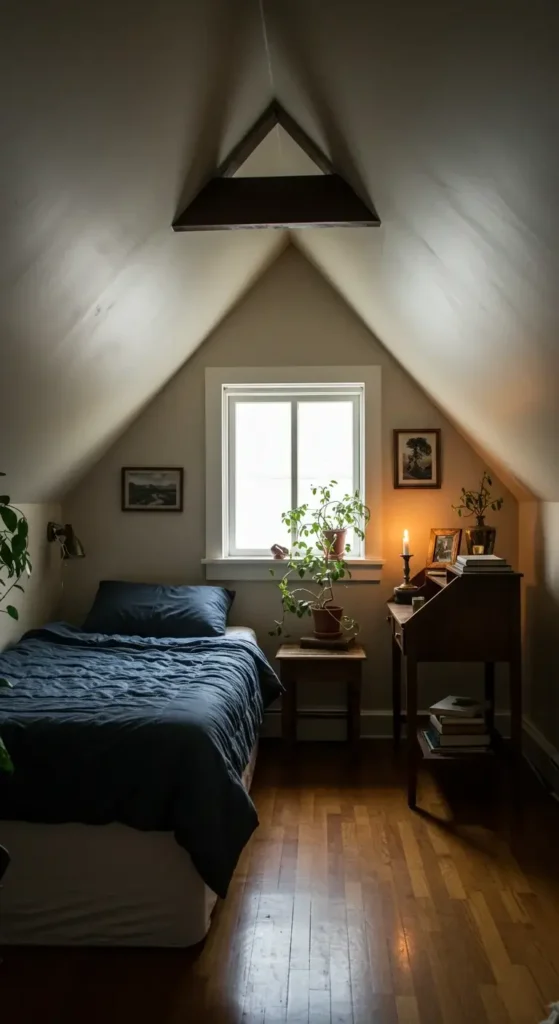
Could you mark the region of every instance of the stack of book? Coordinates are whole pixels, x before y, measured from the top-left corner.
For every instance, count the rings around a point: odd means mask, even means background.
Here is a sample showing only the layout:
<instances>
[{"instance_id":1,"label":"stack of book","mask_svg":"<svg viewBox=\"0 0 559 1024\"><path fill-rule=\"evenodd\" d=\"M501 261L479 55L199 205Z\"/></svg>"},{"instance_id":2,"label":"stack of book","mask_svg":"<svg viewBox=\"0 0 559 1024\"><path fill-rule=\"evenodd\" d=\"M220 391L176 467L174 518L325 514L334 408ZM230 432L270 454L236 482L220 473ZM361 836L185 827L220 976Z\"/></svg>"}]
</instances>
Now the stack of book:
<instances>
[{"instance_id":1,"label":"stack of book","mask_svg":"<svg viewBox=\"0 0 559 1024\"><path fill-rule=\"evenodd\" d=\"M458 753L467 754L481 754L486 752L490 745L491 739L486 727L482 706L477 702L469 698L449 696L431 706L429 727L422 732L431 752L444 756Z\"/></svg>"},{"instance_id":2,"label":"stack of book","mask_svg":"<svg viewBox=\"0 0 559 1024\"><path fill-rule=\"evenodd\" d=\"M504 558L494 555L459 555L453 565L454 571L462 575L484 573L490 573L494 574L509 573L513 571L512 567Z\"/></svg>"}]
</instances>

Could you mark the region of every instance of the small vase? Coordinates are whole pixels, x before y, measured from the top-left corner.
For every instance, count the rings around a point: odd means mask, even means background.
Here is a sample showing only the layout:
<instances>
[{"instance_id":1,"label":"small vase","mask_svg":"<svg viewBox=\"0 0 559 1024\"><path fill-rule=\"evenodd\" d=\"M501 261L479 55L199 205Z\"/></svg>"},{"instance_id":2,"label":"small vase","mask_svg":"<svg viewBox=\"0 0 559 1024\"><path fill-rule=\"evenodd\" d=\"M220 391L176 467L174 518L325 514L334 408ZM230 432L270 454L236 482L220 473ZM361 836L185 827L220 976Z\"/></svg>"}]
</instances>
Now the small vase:
<instances>
[{"instance_id":1,"label":"small vase","mask_svg":"<svg viewBox=\"0 0 559 1024\"><path fill-rule=\"evenodd\" d=\"M483 555L493 554L495 545L496 535L496 528L485 525L484 517L477 517L477 525L475 528L465 529L467 554L474 554L474 548L483 548Z\"/></svg>"}]
</instances>

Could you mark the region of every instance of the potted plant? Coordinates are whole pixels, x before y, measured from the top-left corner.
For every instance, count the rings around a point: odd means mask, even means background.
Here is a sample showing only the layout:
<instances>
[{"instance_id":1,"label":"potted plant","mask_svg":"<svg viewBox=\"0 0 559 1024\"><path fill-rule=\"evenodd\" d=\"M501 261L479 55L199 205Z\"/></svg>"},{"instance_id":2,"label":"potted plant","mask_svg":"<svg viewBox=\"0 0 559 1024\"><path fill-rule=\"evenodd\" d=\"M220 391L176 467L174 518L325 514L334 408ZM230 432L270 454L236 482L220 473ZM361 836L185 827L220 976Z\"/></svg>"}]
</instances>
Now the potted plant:
<instances>
[{"instance_id":1,"label":"potted plant","mask_svg":"<svg viewBox=\"0 0 559 1024\"><path fill-rule=\"evenodd\" d=\"M11 592L15 589L24 592L20 582L21 578L25 572L29 575L31 571L31 565L28 546L28 523L22 512L10 503L9 495L0 495L0 612L8 615L15 620L19 618L17 609L13 604L9 603L2 607ZM13 763L0 735L0 770L13 772ZM0 687L12 686L9 680L0 677ZM1 471L0 476L6 476Z\"/></svg>"},{"instance_id":2,"label":"potted plant","mask_svg":"<svg viewBox=\"0 0 559 1024\"><path fill-rule=\"evenodd\" d=\"M493 554L496 536L496 527L485 526L485 515L488 509L496 512L500 510L504 501L502 497L494 498L488 489L492 486L492 481L488 473L484 471L480 484L479 490L461 490L460 504L451 506L460 516L476 516L477 527L465 530L467 550L468 554Z\"/></svg>"},{"instance_id":3,"label":"potted plant","mask_svg":"<svg viewBox=\"0 0 559 1024\"><path fill-rule=\"evenodd\" d=\"M320 504L314 509L307 503L282 514L282 522L291 531L292 549L287 561L287 569L278 583L282 604L282 619L275 621L275 627L269 635L283 635L286 612L301 618L308 615L314 618L314 634L319 638L332 638L344 631L356 634L359 627L355 619L344 614L344 609L334 601L334 585L342 580L352 578L345 556L351 552L347 540L347 531L350 527L362 540L370 514L368 507L362 503L358 490L341 498L332 498L332 488L336 486L336 480L326 485L312 488L312 496L318 496ZM293 586L300 580L309 581L316 588L311 590L306 586ZM275 570L269 572L274 576Z\"/></svg>"}]
</instances>

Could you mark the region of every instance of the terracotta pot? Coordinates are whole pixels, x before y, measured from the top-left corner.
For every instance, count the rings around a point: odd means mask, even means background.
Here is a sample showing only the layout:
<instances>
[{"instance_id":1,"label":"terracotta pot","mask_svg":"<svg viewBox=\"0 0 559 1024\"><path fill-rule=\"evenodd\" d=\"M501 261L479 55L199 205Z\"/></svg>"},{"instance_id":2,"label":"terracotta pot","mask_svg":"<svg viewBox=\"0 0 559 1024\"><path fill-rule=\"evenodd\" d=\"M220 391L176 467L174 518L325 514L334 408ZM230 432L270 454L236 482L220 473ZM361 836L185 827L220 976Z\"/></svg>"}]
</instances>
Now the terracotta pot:
<instances>
[{"instance_id":1,"label":"terracotta pot","mask_svg":"<svg viewBox=\"0 0 559 1024\"><path fill-rule=\"evenodd\" d=\"M335 636L341 634L340 624L343 614L343 608L335 605L328 605L324 608L314 607L311 609L314 622L314 630L315 636L322 638L325 636Z\"/></svg>"},{"instance_id":2,"label":"terracotta pot","mask_svg":"<svg viewBox=\"0 0 559 1024\"><path fill-rule=\"evenodd\" d=\"M342 559L345 551L346 542L347 528L342 529L324 530L322 535L325 542L324 551L328 558L333 559Z\"/></svg>"},{"instance_id":3,"label":"terracotta pot","mask_svg":"<svg viewBox=\"0 0 559 1024\"><path fill-rule=\"evenodd\" d=\"M494 554L496 535L496 528L480 524L478 519L478 526L465 530L467 553L472 556L474 547L482 547L484 555Z\"/></svg>"}]
</instances>

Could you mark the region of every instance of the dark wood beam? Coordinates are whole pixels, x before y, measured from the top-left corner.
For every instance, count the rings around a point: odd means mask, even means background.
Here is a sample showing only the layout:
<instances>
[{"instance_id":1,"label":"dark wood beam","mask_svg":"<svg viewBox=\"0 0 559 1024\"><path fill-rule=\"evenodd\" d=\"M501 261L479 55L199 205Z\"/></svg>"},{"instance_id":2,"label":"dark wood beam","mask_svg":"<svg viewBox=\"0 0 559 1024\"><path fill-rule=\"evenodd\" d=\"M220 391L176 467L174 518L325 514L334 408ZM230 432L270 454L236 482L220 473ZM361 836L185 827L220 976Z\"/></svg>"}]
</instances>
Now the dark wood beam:
<instances>
[{"instance_id":1,"label":"dark wood beam","mask_svg":"<svg viewBox=\"0 0 559 1024\"><path fill-rule=\"evenodd\" d=\"M263 112L253 126L233 149L227 157L217 169L214 177L232 177L274 127L278 124L277 104L273 101L268 108Z\"/></svg>"},{"instance_id":2,"label":"dark wood beam","mask_svg":"<svg viewBox=\"0 0 559 1024\"><path fill-rule=\"evenodd\" d=\"M380 220L374 208L368 207L338 174L319 176L293 176L250 178L213 178L172 225L175 231L221 230L248 228L359 227L380 225Z\"/></svg>"},{"instance_id":3,"label":"dark wood beam","mask_svg":"<svg viewBox=\"0 0 559 1024\"><path fill-rule=\"evenodd\" d=\"M274 104L277 122L290 136L293 140L309 157L324 174L334 174L335 172L332 164L319 148L307 135L296 122L283 108L279 103L275 102Z\"/></svg>"}]
</instances>

